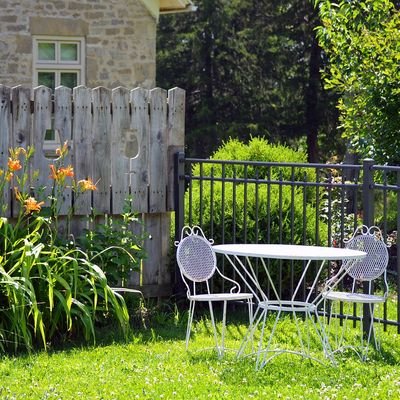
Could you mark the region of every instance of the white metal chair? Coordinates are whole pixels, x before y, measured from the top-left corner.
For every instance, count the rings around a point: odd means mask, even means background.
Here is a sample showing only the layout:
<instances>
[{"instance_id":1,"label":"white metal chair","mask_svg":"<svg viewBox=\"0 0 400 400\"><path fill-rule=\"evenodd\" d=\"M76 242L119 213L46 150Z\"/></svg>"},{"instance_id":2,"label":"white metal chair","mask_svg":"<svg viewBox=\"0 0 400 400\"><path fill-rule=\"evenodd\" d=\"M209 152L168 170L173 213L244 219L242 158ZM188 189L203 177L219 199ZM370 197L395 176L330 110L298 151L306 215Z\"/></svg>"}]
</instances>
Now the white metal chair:
<instances>
[{"instance_id":1,"label":"white metal chair","mask_svg":"<svg viewBox=\"0 0 400 400\"><path fill-rule=\"evenodd\" d=\"M345 247L351 249L360 250L366 252L367 256L361 260L353 261L344 261L339 272L327 282L327 288L337 285L338 277L343 276L343 272L352 278L352 285L350 291L327 290L322 293L324 300L324 312L326 311L327 301L331 301L330 305L329 320L329 331L331 331L332 324L336 324L335 343L331 344L332 352L342 351L347 348L354 350L363 362L367 357L370 342L372 338L376 349L380 350L380 344L375 332L374 325L374 305L382 304L386 301L388 294L388 286L386 273L389 257L387 246L383 240L382 234L379 228L375 226L368 227L364 225L357 228L351 238L345 242ZM334 311L335 302L337 306L341 303L354 305L361 304L360 327L360 347L358 348L350 342L346 341L345 333L347 328L349 310L347 310L345 321L339 324L339 319L333 316L339 317L339 313ZM363 330L363 310L365 304L369 308L370 320L368 333L365 338ZM380 295L374 294L374 287L373 282L382 278L382 286L379 290ZM364 291L362 282L368 282L368 291Z\"/></svg>"},{"instance_id":2,"label":"white metal chair","mask_svg":"<svg viewBox=\"0 0 400 400\"><path fill-rule=\"evenodd\" d=\"M216 347L219 356L223 355L225 349L224 344L226 324L227 301L246 301L248 306L250 324L252 320L252 301L253 295L250 293L242 293L239 283L234 280L227 277L221 273L217 266L216 259L216 255L212 248L213 240L207 240L202 230L199 226L186 226L182 229L180 241L175 242L177 249L176 255L182 278L187 288L187 296L190 302L186 337L186 348L188 348L195 306L195 302L208 302ZM216 271L221 278L228 281L232 286L229 292L212 293L210 282ZM212 303L214 302L223 302L223 310L221 340L219 344Z\"/></svg>"}]
</instances>

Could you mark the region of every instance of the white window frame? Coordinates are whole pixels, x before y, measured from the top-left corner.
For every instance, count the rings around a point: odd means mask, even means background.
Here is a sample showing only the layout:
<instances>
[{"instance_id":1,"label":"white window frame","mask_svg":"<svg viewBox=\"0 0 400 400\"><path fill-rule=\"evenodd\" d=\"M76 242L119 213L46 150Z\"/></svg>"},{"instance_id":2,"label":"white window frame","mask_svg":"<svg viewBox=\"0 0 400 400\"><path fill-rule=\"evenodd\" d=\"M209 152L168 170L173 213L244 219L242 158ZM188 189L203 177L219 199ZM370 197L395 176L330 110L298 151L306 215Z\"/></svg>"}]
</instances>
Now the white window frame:
<instances>
[{"instance_id":1,"label":"white window frame","mask_svg":"<svg viewBox=\"0 0 400 400\"><path fill-rule=\"evenodd\" d=\"M61 76L62 72L77 72L77 85L85 85L85 40L83 37L57 36L48 36L36 35L32 37L33 41L33 87L38 86L38 72L55 72L55 87L60 86ZM78 45L78 61L61 61L61 43L69 43ZM39 60L38 53L38 43L55 43L55 60ZM45 140L44 149L49 156L54 156L56 148L60 146L60 140L58 137L54 137L54 139L49 140Z\"/></svg>"},{"instance_id":2,"label":"white window frame","mask_svg":"<svg viewBox=\"0 0 400 400\"><path fill-rule=\"evenodd\" d=\"M77 72L77 85L85 85L85 39L81 37L46 36L33 36L33 87L38 86L38 72L56 72L55 87L60 86L60 76L61 72ZM38 59L38 44L42 42L49 43L55 43L56 51L56 61L48 60L44 61ZM60 47L61 43L72 44L78 44L78 61L60 61Z\"/></svg>"}]
</instances>

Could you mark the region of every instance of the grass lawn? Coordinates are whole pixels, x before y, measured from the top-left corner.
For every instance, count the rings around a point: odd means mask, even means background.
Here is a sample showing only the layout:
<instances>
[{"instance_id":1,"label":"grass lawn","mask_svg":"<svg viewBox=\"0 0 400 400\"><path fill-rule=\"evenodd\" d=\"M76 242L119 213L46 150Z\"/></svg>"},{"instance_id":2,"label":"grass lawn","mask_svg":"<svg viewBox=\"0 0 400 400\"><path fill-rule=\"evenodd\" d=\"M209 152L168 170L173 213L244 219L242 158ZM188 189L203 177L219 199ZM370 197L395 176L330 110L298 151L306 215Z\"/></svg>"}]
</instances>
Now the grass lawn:
<instances>
[{"instance_id":1,"label":"grass lawn","mask_svg":"<svg viewBox=\"0 0 400 400\"><path fill-rule=\"evenodd\" d=\"M136 330L128 343L117 342L100 344L95 347L83 347L15 357L3 357L0 363L0 399L195 399L390 399L400 398L400 337L393 328L382 334L382 355L371 354L371 360L363 363L351 353L337 357L338 367L324 365L292 355L281 355L275 358L260 371L255 371L254 359L248 358L237 360L230 351L221 360L210 350L200 350L211 345L208 320L203 319L196 323L194 336L187 353L184 342L185 322L176 314L156 318L146 329ZM238 349L241 336L246 331L246 324L239 322L229 322L227 346ZM294 329L289 319L284 321L284 329ZM103 337L110 336L103 332Z\"/></svg>"}]
</instances>

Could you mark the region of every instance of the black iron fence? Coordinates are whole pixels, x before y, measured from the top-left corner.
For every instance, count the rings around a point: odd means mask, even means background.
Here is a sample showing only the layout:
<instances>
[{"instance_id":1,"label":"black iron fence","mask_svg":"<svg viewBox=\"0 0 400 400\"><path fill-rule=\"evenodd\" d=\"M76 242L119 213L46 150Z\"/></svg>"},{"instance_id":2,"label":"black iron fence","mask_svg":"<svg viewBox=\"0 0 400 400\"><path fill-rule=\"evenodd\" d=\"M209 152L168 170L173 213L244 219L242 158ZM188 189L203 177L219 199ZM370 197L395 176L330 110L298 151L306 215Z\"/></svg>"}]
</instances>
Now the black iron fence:
<instances>
[{"instance_id":1,"label":"black iron fence","mask_svg":"<svg viewBox=\"0 0 400 400\"><path fill-rule=\"evenodd\" d=\"M384 306L384 326L395 325L400 334L400 251L397 245L397 235L400 225L400 167L375 165L373 160L367 159L360 165L332 164L305 164L217 160L185 158L184 153L177 153L175 166L176 176L176 213L175 226L177 240L183 225L200 225L208 237L212 237L216 243L265 243L310 244L340 247L359 224L380 226L389 247L390 259L388 270L392 289L390 297L391 307ZM297 266L293 264L288 275L280 264L277 268L281 291L291 291ZM336 267L332 264L330 273Z\"/></svg>"}]
</instances>

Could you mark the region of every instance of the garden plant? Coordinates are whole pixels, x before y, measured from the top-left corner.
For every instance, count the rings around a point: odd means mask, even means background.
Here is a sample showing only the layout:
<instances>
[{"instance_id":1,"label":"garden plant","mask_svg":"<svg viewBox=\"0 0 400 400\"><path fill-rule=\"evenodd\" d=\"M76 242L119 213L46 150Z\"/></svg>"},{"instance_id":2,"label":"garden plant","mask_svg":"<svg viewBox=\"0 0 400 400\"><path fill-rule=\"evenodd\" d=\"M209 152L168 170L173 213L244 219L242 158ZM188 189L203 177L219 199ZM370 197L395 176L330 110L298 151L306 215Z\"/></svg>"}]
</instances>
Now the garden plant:
<instances>
[{"instance_id":1,"label":"garden plant","mask_svg":"<svg viewBox=\"0 0 400 400\"><path fill-rule=\"evenodd\" d=\"M57 157L50 166L50 171L29 171L29 161L34 152L33 148L24 149L20 148L11 149L7 167L0 171L0 204L3 216L9 207L4 194L8 187L17 201L13 211L13 218L0 217L0 347L1 351L29 351L36 348L47 348L70 339L86 340L96 341L95 324L101 321L116 321L123 334L127 335L129 328L129 318L126 306L122 297L111 290L105 271L99 265L106 266L103 262L108 251L120 251L125 259L129 258L133 266L138 264L136 257L139 246L122 243L110 243L106 247L104 239L97 247L93 244L88 251L80 243L59 234L59 226L69 222L73 214L73 207L70 208L66 222L59 217L58 212L64 191L72 190L76 200L83 192L96 190L96 186L90 178L76 181L72 165L63 165L68 151L68 144L64 143L57 151ZM40 173L49 173L53 183L49 196L45 196L46 188L36 188L35 195L30 187L30 178ZM115 261L107 258L111 264Z\"/></svg>"}]
</instances>

